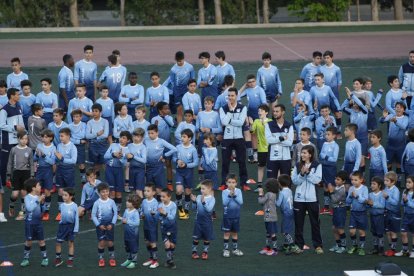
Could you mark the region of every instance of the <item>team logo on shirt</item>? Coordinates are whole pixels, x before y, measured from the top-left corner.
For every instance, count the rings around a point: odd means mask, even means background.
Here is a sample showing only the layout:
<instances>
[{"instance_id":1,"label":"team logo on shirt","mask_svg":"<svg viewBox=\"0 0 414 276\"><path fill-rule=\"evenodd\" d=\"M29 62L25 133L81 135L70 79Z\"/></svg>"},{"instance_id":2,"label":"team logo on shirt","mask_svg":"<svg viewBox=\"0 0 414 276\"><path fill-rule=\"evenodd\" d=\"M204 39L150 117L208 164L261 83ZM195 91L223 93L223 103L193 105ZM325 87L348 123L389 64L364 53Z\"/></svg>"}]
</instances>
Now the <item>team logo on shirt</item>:
<instances>
[{"instance_id":1,"label":"team logo on shirt","mask_svg":"<svg viewBox=\"0 0 414 276\"><path fill-rule=\"evenodd\" d=\"M23 155L27 158L29 157L29 154L27 152Z\"/></svg>"}]
</instances>

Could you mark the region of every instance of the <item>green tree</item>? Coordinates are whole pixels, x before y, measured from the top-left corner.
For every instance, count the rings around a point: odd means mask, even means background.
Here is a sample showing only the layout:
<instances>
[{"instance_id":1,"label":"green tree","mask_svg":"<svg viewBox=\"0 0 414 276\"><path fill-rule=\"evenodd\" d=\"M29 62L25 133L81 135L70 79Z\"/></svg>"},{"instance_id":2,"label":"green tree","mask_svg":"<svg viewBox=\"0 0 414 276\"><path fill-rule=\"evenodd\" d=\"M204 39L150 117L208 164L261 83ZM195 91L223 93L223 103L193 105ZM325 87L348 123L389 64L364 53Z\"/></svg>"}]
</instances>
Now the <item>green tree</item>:
<instances>
[{"instance_id":1,"label":"green tree","mask_svg":"<svg viewBox=\"0 0 414 276\"><path fill-rule=\"evenodd\" d=\"M341 21L345 12L349 5L350 0L321 0L317 1L305 0L294 0L293 3L288 5L288 9L291 15L298 16L302 18L306 21L315 21L319 22L328 21Z\"/></svg>"}]
</instances>

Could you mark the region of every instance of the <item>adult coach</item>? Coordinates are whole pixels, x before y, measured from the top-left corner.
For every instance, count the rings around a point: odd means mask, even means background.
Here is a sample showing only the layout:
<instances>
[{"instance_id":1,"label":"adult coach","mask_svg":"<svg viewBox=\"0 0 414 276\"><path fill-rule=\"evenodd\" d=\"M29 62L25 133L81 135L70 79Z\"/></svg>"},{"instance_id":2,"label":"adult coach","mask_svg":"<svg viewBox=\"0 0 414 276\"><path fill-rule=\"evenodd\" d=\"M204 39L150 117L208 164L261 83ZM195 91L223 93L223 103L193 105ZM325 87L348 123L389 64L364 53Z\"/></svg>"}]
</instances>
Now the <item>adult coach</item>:
<instances>
[{"instance_id":1,"label":"adult coach","mask_svg":"<svg viewBox=\"0 0 414 276\"><path fill-rule=\"evenodd\" d=\"M401 86L402 90L407 92L408 93L407 102L407 107L411 109L414 107L411 107L412 98L414 95L414 50L409 51L409 61L401 66L399 70L398 76Z\"/></svg>"},{"instance_id":2,"label":"adult coach","mask_svg":"<svg viewBox=\"0 0 414 276\"><path fill-rule=\"evenodd\" d=\"M265 136L269 146L269 161L267 164L267 178L277 178L279 174L285 174L290 175L291 167L291 154L290 149L293 143L294 135L293 126L284 118L285 112L285 106L282 104L278 104L273 107L273 120L268 123L265 127Z\"/></svg>"},{"instance_id":3,"label":"adult coach","mask_svg":"<svg viewBox=\"0 0 414 276\"><path fill-rule=\"evenodd\" d=\"M222 144L222 158L223 162L222 173L222 187L223 189L226 182L226 178L229 172L230 160L233 150L236 150L236 159L239 166L239 175L241 188L244 190L250 190L246 184L247 179L246 156L246 148L243 136L243 126L247 117L247 108L236 101L238 92L236 88L232 87L228 89L228 104L220 108L219 112L221 122L224 128L224 134Z\"/></svg>"},{"instance_id":4,"label":"adult coach","mask_svg":"<svg viewBox=\"0 0 414 276\"><path fill-rule=\"evenodd\" d=\"M9 100L7 104L0 110L0 128L2 135L1 144L2 142L2 148L0 154L0 169L1 183L5 183L6 179L7 163L8 163L9 153L12 148L18 144L17 133L19 131L25 131L22 109L19 103L19 90L16 88L10 88L7 92L7 96ZM2 195L3 189L0 183L0 222L4 221L4 215L2 209Z\"/></svg>"}]
</instances>

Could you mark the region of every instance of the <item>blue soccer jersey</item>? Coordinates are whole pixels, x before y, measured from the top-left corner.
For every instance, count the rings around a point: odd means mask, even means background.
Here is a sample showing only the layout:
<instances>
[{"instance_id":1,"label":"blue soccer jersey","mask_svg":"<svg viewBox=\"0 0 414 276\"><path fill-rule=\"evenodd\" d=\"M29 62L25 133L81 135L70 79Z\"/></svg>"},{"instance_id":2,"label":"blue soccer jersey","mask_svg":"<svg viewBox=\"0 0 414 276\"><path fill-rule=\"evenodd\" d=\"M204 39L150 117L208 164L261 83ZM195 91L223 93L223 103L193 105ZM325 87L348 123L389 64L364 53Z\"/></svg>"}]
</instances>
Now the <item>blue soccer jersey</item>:
<instances>
[{"instance_id":1,"label":"blue soccer jersey","mask_svg":"<svg viewBox=\"0 0 414 276\"><path fill-rule=\"evenodd\" d=\"M227 189L222 192L223 212L223 217L224 219L229 218L240 218L240 213L241 207L243 204L243 198L241 190L237 188L233 191L233 192L228 189Z\"/></svg>"},{"instance_id":2,"label":"blue soccer jersey","mask_svg":"<svg viewBox=\"0 0 414 276\"><path fill-rule=\"evenodd\" d=\"M173 95L177 97L181 97L187 92L187 88L188 82L191 79L195 79L195 73L194 69L192 65L184 61L184 65L180 66L176 64L171 68L169 76L170 82L172 86Z\"/></svg>"},{"instance_id":3,"label":"blue soccer jersey","mask_svg":"<svg viewBox=\"0 0 414 276\"><path fill-rule=\"evenodd\" d=\"M94 85L97 80L97 64L92 61L88 61L84 59L75 63L74 70L74 80L78 83L84 84L88 87L94 87Z\"/></svg>"},{"instance_id":4,"label":"blue soccer jersey","mask_svg":"<svg viewBox=\"0 0 414 276\"><path fill-rule=\"evenodd\" d=\"M114 200L113 200L109 198L105 200L102 200L101 198L96 201L95 202L92 209L92 219L96 227L97 226L111 224L115 224L117 220L118 211L115 203Z\"/></svg>"},{"instance_id":5,"label":"blue soccer jersey","mask_svg":"<svg viewBox=\"0 0 414 276\"><path fill-rule=\"evenodd\" d=\"M256 75L257 84L264 89L267 99L270 100L274 101L273 99L277 96L282 94L282 84L278 69L276 66L272 65L269 66L271 67L267 68L263 66L258 69L257 76Z\"/></svg>"},{"instance_id":6,"label":"blue soccer jersey","mask_svg":"<svg viewBox=\"0 0 414 276\"><path fill-rule=\"evenodd\" d=\"M74 202L70 202L72 203L64 203L59 206L59 208L61 215L61 219L59 223L60 224L74 224L74 228L73 232L75 233L79 232L79 224L78 205Z\"/></svg>"},{"instance_id":7,"label":"blue soccer jersey","mask_svg":"<svg viewBox=\"0 0 414 276\"><path fill-rule=\"evenodd\" d=\"M127 71L127 70L124 66L120 65L117 66L107 67L99 79L99 82L105 82L105 83L108 88L109 93L109 97L115 102L118 102L122 87L124 85L126 77Z\"/></svg>"},{"instance_id":8,"label":"blue soccer jersey","mask_svg":"<svg viewBox=\"0 0 414 276\"><path fill-rule=\"evenodd\" d=\"M194 222L202 225L203 224L211 224L212 220L211 216L215 205L215 200L214 196L211 195L207 196L198 195L194 204L194 206L197 210L196 218Z\"/></svg>"},{"instance_id":9,"label":"blue soccer jersey","mask_svg":"<svg viewBox=\"0 0 414 276\"><path fill-rule=\"evenodd\" d=\"M26 210L26 214L25 219L26 223L33 224L39 224L41 223L42 211L42 206L39 199L39 196L30 194L27 194L24 199L25 206Z\"/></svg>"},{"instance_id":10,"label":"blue soccer jersey","mask_svg":"<svg viewBox=\"0 0 414 276\"><path fill-rule=\"evenodd\" d=\"M23 72L16 74L13 72L8 75L6 80L7 86L7 88L15 88L21 91L21 87L20 85L22 80L28 80L29 78L27 74Z\"/></svg>"},{"instance_id":11,"label":"blue soccer jersey","mask_svg":"<svg viewBox=\"0 0 414 276\"><path fill-rule=\"evenodd\" d=\"M63 66L59 72L58 77L59 89L64 89L66 93L68 100L75 98L75 93L74 76L73 72L67 66Z\"/></svg>"},{"instance_id":12,"label":"blue soccer jersey","mask_svg":"<svg viewBox=\"0 0 414 276\"><path fill-rule=\"evenodd\" d=\"M158 214L158 201L154 198L150 199L152 200L145 199L142 201L141 210L144 217L144 230L152 230L157 229L159 212Z\"/></svg>"}]
</instances>

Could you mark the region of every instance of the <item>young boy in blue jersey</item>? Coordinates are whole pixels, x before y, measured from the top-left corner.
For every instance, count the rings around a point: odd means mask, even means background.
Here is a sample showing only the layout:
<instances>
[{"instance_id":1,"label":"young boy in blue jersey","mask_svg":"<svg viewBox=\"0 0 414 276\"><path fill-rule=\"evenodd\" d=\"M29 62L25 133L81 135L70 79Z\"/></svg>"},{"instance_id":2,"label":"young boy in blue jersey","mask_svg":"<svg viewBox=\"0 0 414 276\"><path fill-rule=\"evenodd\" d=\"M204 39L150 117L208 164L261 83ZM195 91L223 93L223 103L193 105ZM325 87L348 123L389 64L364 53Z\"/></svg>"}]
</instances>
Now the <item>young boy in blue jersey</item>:
<instances>
[{"instance_id":1,"label":"young boy in blue jersey","mask_svg":"<svg viewBox=\"0 0 414 276\"><path fill-rule=\"evenodd\" d=\"M186 129L187 129L191 130L194 134L192 141L191 141L194 146L195 144L196 139L195 135L196 131L196 126L193 124L194 120L194 114L192 110L185 110L184 113L184 121L180 122L177 127L174 133L175 139L175 145L178 145L182 143L181 136L182 131Z\"/></svg>"},{"instance_id":2,"label":"young boy in blue jersey","mask_svg":"<svg viewBox=\"0 0 414 276\"><path fill-rule=\"evenodd\" d=\"M215 100L214 107L213 109L217 111L222 107L223 107L228 104L228 89L232 87L234 87L235 83L234 77L232 75L228 75L224 77L223 89L222 87L223 90L221 94L215 99L213 98ZM206 109L205 105L204 108Z\"/></svg>"},{"instance_id":3,"label":"young boy in blue jersey","mask_svg":"<svg viewBox=\"0 0 414 276\"><path fill-rule=\"evenodd\" d=\"M396 184L398 180L398 176L394 171L390 171L384 175L384 180L385 188L383 192L383 196L385 199L385 232L386 232L390 248L386 251L385 251L384 255L390 257L394 256L396 252L396 246L398 239L398 235L400 232L401 223L400 202L400 192Z\"/></svg>"},{"instance_id":4,"label":"young boy in blue jersey","mask_svg":"<svg viewBox=\"0 0 414 276\"><path fill-rule=\"evenodd\" d=\"M171 199L172 192L168 189L164 188L161 193L161 202L158 207L158 210L160 222L161 233L167 257L167 261L165 262L164 266L171 269L177 269L174 261L174 254L176 246L177 240L177 226L176 219L177 207L175 203Z\"/></svg>"},{"instance_id":5,"label":"young boy in blue jersey","mask_svg":"<svg viewBox=\"0 0 414 276\"><path fill-rule=\"evenodd\" d=\"M58 109L58 102L57 95L53 92L51 90L52 80L49 78L44 78L40 81L41 83L42 91L37 94L36 97L36 103L40 103L43 107L44 109L44 113L43 117L47 123L48 124L52 122L53 118L53 112L57 107Z\"/></svg>"},{"instance_id":6,"label":"young boy in blue jersey","mask_svg":"<svg viewBox=\"0 0 414 276\"><path fill-rule=\"evenodd\" d=\"M282 84L278 69L277 67L271 64L271 54L265 51L262 55L263 66L258 69L256 79L259 86L262 87L266 94L266 99L268 104L272 106L277 105L277 100L282 94Z\"/></svg>"},{"instance_id":7,"label":"young boy in blue jersey","mask_svg":"<svg viewBox=\"0 0 414 276\"><path fill-rule=\"evenodd\" d=\"M120 133L123 131L127 131L131 133L132 133L133 129L132 117L128 114L128 109L126 104L121 102L115 104L115 112L117 115L115 119L114 120L113 133L114 141L117 142L120 137Z\"/></svg>"},{"instance_id":8,"label":"young boy in blue jersey","mask_svg":"<svg viewBox=\"0 0 414 276\"><path fill-rule=\"evenodd\" d=\"M146 182L154 182L156 185L158 195L162 189L166 187L166 180L164 166L166 162L165 158L170 157L176 152L176 148L172 145L161 138L159 138L158 131L158 125L153 124L148 127L148 134L149 138L144 142L147 148L147 152L152 154L147 155L146 174Z\"/></svg>"},{"instance_id":9,"label":"young boy in blue jersey","mask_svg":"<svg viewBox=\"0 0 414 276\"><path fill-rule=\"evenodd\" d=\"M344 164L342 169L346 171L350 176L354 172L359 171L362 153L361 152L361 146L360 142L355 138L358 127L356 124L350 123L345 126L344 134L347 139L345 146Z\"/></svg>"},{"instance_id":10,"label":"young boy in blue jersey","mask_svg":"<svg viewBox=\"0 0 414 276\"><path fill-rule=\"evenodd\" d=\"M203 144L198 174L203 179L210 179L213 183L213 190L217 190L219 186L218 177L218 165L217 167L218 159L218 154L215 137L213 133L206 133L203 137ZM214 210L213 215L214 217Z\"/></svg>"},{"instance_id":11,"label":"young boy in blue jersey","mask_svg":"<svg viewBox=\"0 0 414 276\"><path fill-rule=\"evenodd\" d=\"M327 128L331 127L335 127L337 126L334 117L330 115L331 111L329 105L324 105L320 107L320 116L316 119L315 124L316 138L317 136L316 142L317 148L319 152L321 151L323 144L326 140L325 133Z\"/></svg>"},{"instance_id":12,"label":"young boy in blue jersey","mask_svg":"<svg viewBox=\"0 0 414 276\"><path fill-rule=\"evenodd\" d=\"M157 200L154 196L156 195L156 188L155 184L151 182L147 182L144 189L144 195L145 199L142 201L141 210L142 214L141 215L144 221L144 239L146 243L146 247L150 255L149 259L142 264L144 266L153 269L157 268L159 266L158 259L158 251L157 247L158 235L158 219L159 221L158 208L159 204Z\"/></svg>"},{"instance_id":13,"label":"young boy in blue jersey","mask_svg":"<svg viewBox=\"0 0 414 276\"><path fill-rule=\"evenodd\" d=\"M119 64L118 65L118 60L117 56L112 54L107 57L109 65L102 74L99 79L98 85L96 86L100 87L101 83L105 83L108 88L109 92L109 97L116 103L118 102L120 97L121 89L125 82L127 71L125 67Z\"/></svg>"},{"instance_id":14,"label":"young boy in blue jersey","mask_svg":"<svg viewBox=\"0 0 414 276\"><path fill-rule=\"evenodd\" d=\"M34 156L34 161L38 164L36 172L36 180L40 182L41 186L44 191L45 197L44 211L42 217L42 221L49 221L49 212L52 199L51 195L51 191L53 188L53 168L55 164L56 160L55 154L56 148L53 144L54 135L52 131L46 128L41 134L42 142L37 145Z\"/></svg>"},{"instance_id":15,"label":"young boy in blue jersey","mask_svg":"<svg viewBox=\"0 0 414 276\"><path fill-rule=\"evenodd\" d=\"M150 75L152 86L148 88L147 89L145 97L145 105L150 108L149 121L151 121L153 117L157 116L158 114L158 110L157 106L159 102L164 102L168 104L169 102L169 94L168 90L165 86L160 84L160 76L158 72L152 72ZM180 105L182 105L181 98L180 100ZM179 122L182 120L176 120Z\"/></svg>"},{"instance_id":16,"label":"young boy in blue jersey","mask_svg":"<svg viewBox=\"0 0 414 276\"><path fill-rule=\"evenodd\" d=\"M82 186L81 202L79 206L78 211L79 217L84 217L85 213L92 210L93 205L98 198L99 200L99 194L97 190L98 185L102 182L97 178L96 171L92 168L88 168L86 171L86 176L87 182Z\"/></svg>"},{"instance_id":17,"label":"young boy in blue jersey","mask_svg":"<svg viewBox=\"0 0 414 276\"><path fill-rule=\"evenodd\" d=\"M183 109L186 110L192 110L194 114L194 118L195 120L197 116L200 111L202 111L202 105L200 96L196 93L197 85L197 81L194 79L190 79L188 83L188 92L185 93L182 99Z\"/></svg>"},{"instance_id":18,"label":"young boy in blue jersey","mask_svg":"<svg viewBox=\"0 0 414 276\"><path fill-rule=\"evenodd\" d=\"M142 128L145 132L145 138L148 138L148 130L147 132L148 127L150 124L150 122L145 119L146 115L146 109L144 105L140 105L136 107L135 112L135 119L133 122L133 129Z\"/></svg>"},{"instance_id":19,"label":"young boy in blue jersey","mask_svg":"<svg viewBox=\"0 0 414 276\"><path fill-rule=\"evenodd\" d=\"M33 178L29 178L31 179L26 180L24 184L27 194L25 197L26 214L25 221L25 234L24 253L22 262L20 264L21 267L25 267L29 266L30 262L29 261L31 248L33 240L37 240L41 251L42 259L41 266L45 267L48 266L48 261L45 241L44 236L43 226L41 222L42 213L44 205L45 197L44 195L41 195L41 187L40 182Z\"/></svg>"},{"instance_id":20,"label":"young boy in blue jersey","mask_svg":"<svg viewBox=\"0 0 414 276\"><path fill-rule=\"evenodd\" d=\"M71 135L70 129L65 127L59 131L60 143L57 147L55 154L57 167L56 170L56 185L58 188L58 197L59 211L61 205L63 202L62 194L63 192L63 188L74 188L75 184L75 178L74 180L75 170L75 166L77 159L77 150L74 144L70 141ZM61 215L60 210L55 220L60 222L61 218Z\"/></svg>"},{"instance_id":21,"label":"young boy in blue jersey","mask_svg":"<svg viewBox=\"0 0 414 276\"><path fill-rule=\"evenodd\" d=\"M315 84L309 91L312 99L315 110L321 111L320 110L320 109L323 105L327 105L331 107L331 109L335 112L340 111L340 107L338 99L337 99L333 93L331 88L324 83L324 75L320 73L316 73L314 77Z\"/></svg>"},{"instance_id":22,"label":"young boy in blue jersey","mask_svg":"<svg viewBox=\"0 0 414 276\"><path fill-rule=\"evenodd\" d=\"M108 248L109 256L109 264L112 268L116 266L115 254L114 250L114 232L115 224L117 220L117 208L114 201L109 197L110 190L109 185L105 183L102 183L97 187L100 197L93 205L92 212L92 220L96 227L96 231L98 242L98 259L99 257L98 266L103 268L105 265L104 252L106 246Z\"/></svg>"},{"instance_id":23,"label":"young boy in blue jersey","mask_svg":"<svg viewBox=\"0 0 414 276\"><path fill-rule=\"evenodd\" d=\"M77 163L79 169L81 180L83 186L86 182L85 172L86 170L85 166L86 158L86 142L87 144L86 135L86 124L81 121L83 113L80 109L76 109L71 112L70 116L74 119L68 126L71 131L71 140L75 145L78 153L77 158L76 165Z\"/></svg>"},{"instance_id":24,"label":"young boy in blue jersey","mask_svg":"<svg viewBox=\"0 0 414 276\"><path fill-rule=\"evenodd\" d=\"M319 51L314 51L312 54L312 62L309 63L304 66L299 77L305 80L304 86L304 90L309 91L311 87L315 85L314 80L314 78L315 74L320 73L322 58L322 53Z\"/></svg>"},{"instance_id":25,"label":"young boy in blue jersey","mask_svg":"<svg viewBox=\"0 0 414 276\"><path fill-rule=\"evenodd\" d=\"M64 117L64 110L60 108L57 108L53 110L53 122L50 122L48 125L48 129L49 129L53 132L55 137L53 141L54 145L57 147L60 142L60 138L59 134L60 130L64 128L68 128L68 124L67 123L63 121Z\"/></svg>"},{"instance_id":26,"label":"young boy in blue jersey","mask_svg":"<svg viewBox=\"0 0 414 276\"><path fill-rule=\"evenodd\" d=\"M333 208L332 216L332 228L336 243L330 250L332 252L338 253L340 254L346 251L346 235L344 230L346 221L347 212L345 203L347 195L346 192L345 183L348 179L348 175L346 171L339 171L335 177L335 183L329 183L327 189L328 187L329 198Z\"/></svg>"},{"instance_id":27,"label":"young boy in blue jersey","mask_svg":"<svg viewBox=\"0 0 414 276\"><path fill-rule=\"evenodd\" d=\"M6 81L2 80L0 80L0 108L1 108L6 105L8 101L7 94L7 86Z\"/></svg>"},{"instance_id":28,"label":"young boy in blue jersey","mask_svg":"<svg viewBox=\"0 0 414 276\"><path fill-rule=\"evenodd\" d=\"M194 223L193 237L192 250L192 259L199 259L200 257L198 254L197 249L200 240L203 240L203 249L201 257L204 260L208 260L208 252L210 243L214 238L213 228L212 211L214 210L215 202L214 194L213 189L213 181L206 179L201 182L201 195L196 196L193 194L191 194L191 199L194 207L197 211L196 217Z\"/></svg>"},{"instance_id":29,"label":"young boy in blue jersey","mask_svg":"<svg viewBox=\"0 0 414 276\"><path fill-rule=\"evenodd\" d=\"M369 252L372 255L376 255L383 256L384 252L384 232L385 234L384 225L384 218L385 200L382 191L384 187L384 183L383 178L378 176L374 176L371 180L371 192L368 197L367 204L369 208L371 227L371 231L373 238L373 250Z\"/></svg>"},{"instance_id":30,"label":"young boy in blue jersey","mask_svg":"<svg viewBox=\"0 0 414 276\"><path fill-rule=\"evenodd\" d=\"M198 57L202 66L199 70L197 76L198 76L197 81L197 85L201 90L201 102L204 103L205 96L211 96L217 99L218 95L216 79L217 75L217 70L215 66L210 63L210 54L207 52L201 52Z\"/></svg>"},{"instance_id":31,"label":"young boy in blue jersey","mask_svg":"<svg viewBox=\"0 0 414 276\"><path fill-rule=\"evenodd\" d=\"M395 106L397 102L403 102L406 106L406 99L408 95L407 92L403 91L400 87L400 83L397 75L392 75L387 77L387 82L390 86L390 90L386 93L385 104L385 109L390 113L394 114L396 113ZM413 109L411 106L408 108Z\"/></svg>"},{"instance_id":32,"label":"young boy in blue jersey","mask_svg":"<svg viewBox=\"0 0 414 276\"><path fill-rule=\"evenodd\" d=\"M62 204L60 209L61 215L61 222L60 220L56 240L56 252L55 267L61 266L63 262L61 254L62 248L62 244L64 241L68 241L68 254L67 267L73 267L74 257L74 242L75 236L79 231L79 221L78 208L77 204L73 201L74 199L75 192L73 188L64 188L62 195L64 203Z\"/></svg>"},{"instance_id":33,"label":"young boy in blue jersey","mask_svg":"<svg viewBox=\"0 0 414 276\"><path fill-rule=\"evenodd\" d=\"M71 54L65 54L62 59L63 59L63 66L58 74L59 92L58 103L59 101L59 107L63 109L67 112L68 106L71 99L75 98L74 84L74 75L71 69L74 67L74 60Z\"/></svg>"},{"instance_id":34,"label":"young boy in blue jersey","mask_svg":"<svg viewBox=\"0 0 414 276\"><path fill-rule=\"evenodd\" d=\"M302 129L307 128L310 130L310 135L309 139L314 136L313 135L314 123L317 118L316 114L315 113L311 113L309 109L309 106L305 104L301 104L298 110L298 114L293 118L293 121L295 125L296 133L296 141L300 143L301 139L300 134Z\"/></svg>"},{"instance_id":35,"label":"young boy in blue jersey","mask_svg":"<svg viewBox=\"0 0 414 276\"><path fill-rule=\"evenodd\" d=\"M109 95L109 91L107 86L106 85L102 85L100 89L100 93L101 97L97 99L95 103L101 105L102 109L101 113L101 117L107 120L108 121L109 129L108 139L109 143L112 143L113 125L113 124L115 117L115 105L113 101L108 95Z\"/></svg>"},{"instance_id":36,"label":"young boy in blue jersey","mask_svg":"<svg viewBox=\"0 0 414 276\"><path fill-rule=\"evenodd\" d=\"M143 198L143 193L145 182L145 167L147 160L147 149L144 143L145 130L141 128L138 128L133 131L132 136L132 142L128 146L129 153L126 156L130 164L129 171L129 180L130 190L134 191L141 198Z\"/></svg>"},{"instance_id":37,"label":"young boy in blue jersey","mask_svg":"<svg viewBox=\"0 0 414 276\"><path fill-rule=\"evenodd\" d=\"M370 167L369 171L370 173L369 178L370 180L375 176L382 178L384 177L384 174L388 172L387 163L387 159L386 152L384 148L381 144L382 138L382 131L377 129L370 132L369 137L370 135L370 141L372 145L368 151L368 157L370 160Z\"/></svg>"},{"instance_id":38,"label":"young boy in blue jersey","mask_svg":"<svg viewBox=\"0 0 414 276\"><path fill-rule=\"evenodd\" d=\"M93 104L92 100L88 98L85 96L86 92L86 85L84 84L77 84L76 87L76 98L71 99L69 102L68 111L67 109L68 119L68 123L71 123L73 120L71 116L71 112L76 109L77 109L81 110L82 114L82 122L83 122L87 123L90 119L92 115L91 108Z\"/></svg>"},{"instance_id":39,"label":"young boy in blue jersey","mask_svg":"<svg viewBox=\"0 0 414 276\"><path fill-rule=\"evenodd\" d=\"M336 171L337 169L336 165L338 160L339 152L339 145L335 141L337 131L336 127L328 127L325 133L326 143L325 141L323 145L321 151L319 155L319 161L322 166L322 181L324 185L324 207L320 210L320 214L326 214L333 215L333 211L329 209L330 201L330 197L329 184L334 185L336 181L335 180L337 175Z\"/></svg>"},{"instance_id":40,"label":"young boy in blue jersey","mask_svg":"<svg viewBox=\"0 0 414 276\"><path fill-rule=\"evenodd\" d=\"M105 162L104 156L107 150L108 146L109 124L107 120L101 117L102 110L102 106L99 104L94 104L92 107L92 119L88 121L87 126L86 133L86 137L89 141L89 161L94 163L94 167L98 177L100 169Z\"/></svg>"},{"instance_id":41,"label":"young boy in blue jersey","mask_svg":"<svg viewBox=\"0 0 414 276\"><path fill-rule=\"evenodd\" d=\"M11 59L11 67L13 72L8 75L7 76L7 87L10 88L15 88L21 91L21 87L20 85L21 81L29 79L28 75L21 70L21 61L19 57L15 57Z\"/></svg>"},{"instance_id":42,"label":"young boy in blue jersey","mask_svg":"<svg viewBox=\"0 0 414 276\"><path fill-rule=\"evenodd\" d=\"M32 115L33 115L31 108L36 102L36 96L33 94L31 92L32 83L28 80L23 80L20 85L22 89L22 94L19 99L19 102L22 108L23 114L23 120L26 128L28 129L28 118ZM4 104L0 103L1 107L2 107L6 104L8 100L6 94L6 101ZM0 92L0 99L2 97Z\"/></svg>"},{"instance_id":43,"label":"young boy in blue jersey","mask_svg":"<svg viewBox=\"0 0 414 276\"><path fill-rule=\"evenodd\" d=\"M233 77L234 78L236 77L235 72L233 66L228 63L225 61L226 57L224 51L219 51L215 52L215 61L219 64L216 66L217 72L216 80L218 95L219 93L220 95L223 90L225 77L229 75Z\"/></svg>"},{"instance_id":44,"label":"young boy in blue jersey","mask_svg":"<svg viewBox=\"0 0 414 276\"><path fill-rule=\"evenodd\" d=\"M171 134L170 130L174 125L174 120L172 116L170 116L170 111L169 106L167 102L161 102L163 101L157 103L158 116L152 118L150 123L158 126L159 136L161 138L170 144L171 138ZM172 191L172 181L173 177L172 170L171 158L165 158L165 163L167 170L167 187ZM170 156L165 156L168 157Z\"/></svg>"},{"instance_id":45,"label":"young boy in blue jersey","mask_svg":"<svg viewBox=\"0 0 414 276\"><path fill-rule=\"evenodd\" d=\"M368 77L364 77L364 83L363 88L369 96L370 100L370 106L368 114L368 131L371 131L377 128L377 123L378 121L376 117L376 108L382 110L383 108L379 103L382 97L383 93L383 89L379 89L376 96L375 97L372 91L372 79Z\"/></svg>"},{"instance_id":46,"label":"young boy in blue jersey","mask_svg":"<svg viewBox=\"0 0 414 276\"><path fill-rule=\"evenodd\" d=\"M124 102L127 106L128 110L128 114L133 118L135 113L135 110L138 105L140 105L144 104L144 88L142 85L138 84L138 77L136 72L130 72L128 75L129 84L122 87L121 90L119 97L119 102Z\"/></svg>"},{"instance_id":47,"label":"young boy in blue jersey","mask_svg":"<svg viewBox=\"0 0 414 276\"><path fill-rule=\"evenodd\" d=\"M213 97L207 96L204 100L204 110L199 113L196 119L196 130L199 134L198 140L203 142L203 136L211 132L215 137L217 141L222 141L222 134L223 130L218 111L213 110L215 100ZM203 145L202 143L198 143L198 147L199 153L201 153L201 149Z\"/></svg>"},{"instance_id":48,"label":"young boy in blue jersey","mask_svg":"<svg viewBox=\"0 0 414 276\"><path fill-rule=\"evenodd\" d=\"M92 61L94 48L92 45L86 45L83 50L84 50L84 59L80 60L75 63L74 72L74 77L75 85L81 83L85 84L87 92L86 96L93 101L95 101L95 89L97 85L97 67L96 63Z\"/></svg>"},{"instance_id":49,"label":"young boy in blue jersey","mask_svg":"<svg viewBox=\"0 0 414 276\"><path fill-rule=\"evenodd\" d=\"M356 253L360 256L365 256L365 249L364 251L365 244L366 232L368 225L368 217L366 211L366 201L368 198L368 188L363 184L364 178L362 172L355 171L350 175L352 186L348 191L348 194L345 202L351 206L351 212L349 224L349 231L352 244L352 247L348 250L348 254L352 254ZM358 230L359 238L359 243L357 243L356 230Z\"/></svg>"},{"instance_id":50,"label":"young boy in blue jersey","mask_svg":"<svg viewBox=\"0 0 414 276\"><path fill-rule=\"evenodd\" d=\"M402 223L401 228L402 250L394 255L398 257L401 256L409 256L410 258L414 258L414 176L408 176L406 180L406 188L403 192L401 203L404 209ZM409 253L409 247L408 232L410 232L412 237L412 241L413 247L412 245L411 253Z\"/></svg>"},{"instance_id":51,"label":"young boy in blue jersey","mask_svg":"<svg viewBox=\"0 0 414 276\"><path fill-rule=\"evenodd\" d=\"M401 102L397 102L395 105L395 113L390 112L387 110L383 110L383 116L380 120L380 124L381 123L389 122L389 126L388 137L386 148L386 152L388 164L388 170L392 170L393 165L395 164L396 169L395 169L398 176L398 183L399 187L402 175L401 166L402 154L404 150L406 142L406 131L408 124L408 117L404 114L406 107L405 103Z\"/></svg>"},{"instance_id":52,"label":"young boy in blue jersey","mask_svg":"<svg viewBox=\"0 0 414 276\"><path fill-rule=\"evenodd\" d=\"M409 143L406 144L401 160L401 167L406 176L413 175L414 175L414 130L413 128L408 130L408 137Z\"/></svg>"},{"instance_id":53,"label":"young boy in blue jersey","mask_svg":"<svg viewBox=\"0 0 414 276\"><path fill-rule=\"evenodd\" d=\"M241 190L238 188L236 188L237 184L237 176L234 174L229 174L226 178L227 189L222 192L223 212L223 220L221 228L224 233L223 237L224 241L223 257L230 258L230 253L229 246L230 236L232 239L232 251L233 255L238 256L244 256L243 252L238 248L238 234L240 230L240 210L243 203L243 198Z\"/></svg>"},{"instance_id":54,"label":"young boy in blue jersey","mask_svg":"<svg viewBox=\"0 0 414 276\"><path fill-rule=\"evenodd\" d=\"M132 194L128 196L126 204L126 208L122 217L122 222L124 226L124 243L126 252L128 256L126 261L121 264L121 267L125 267L128 269L132 269L136 267L137 263L137 256L139 245L139 235L140 215L138 209L140 208L141 200L138 195Z\"/></svg>"},{"instance_id":55,"label":"young boy in blue jersey","mask_svg":"<svg viewBox=\"0 0 414 276\"><path fill-rule=\"evenodd\" d=\"M199 160L197 150L191 142L194 134L190 129L184 129L181 133L181 141L183 142L176 147L177 151L173 154L173 161L176 165L176 200L179 214L179 218L184 220L189 219L189 212L191 201L191 196L193 187L194 177L194 168L198 167ZM184 194L184 203L183 200L183 192Z\"/></svg>"},{"instance_id":56,"label":"young boy in blue jersey","mask_svg":"<svg viewBox=\"0 0 414 276\"><path fill-rule=\"evenodd\" d=\"M114 200L118 210L118 213L120 213L122 202L122 194L124 186L125 181L124 174L124 169L126 165L127 161L127 154L129 153L128 144L132 139L131 133L127 131L121 131L119 139L119 143L112 143L106 152L104 156L106 161L105 172L105 178L109 185L110 189L110 197Z\"/></svg>"},{"instance_id":57,"label":"young boy in blue jersey","mask_svg":"<svg viewBox=\"0 0 414 276\"><path fill-rule=\"evenodd\" d=\"M295 80L295 85L293 91L294 92L291 92L290 96L292 107L294 107L294 111L292 115L294 118L299 113L298 111L299 107L303 105L307 105L309 107L307 108L312 108L312 101L311 96L309 92L304 90L304 79L300 78L299 78ZM298 131L298 129L295 130Z\"/></svg>"}]
</instances>

